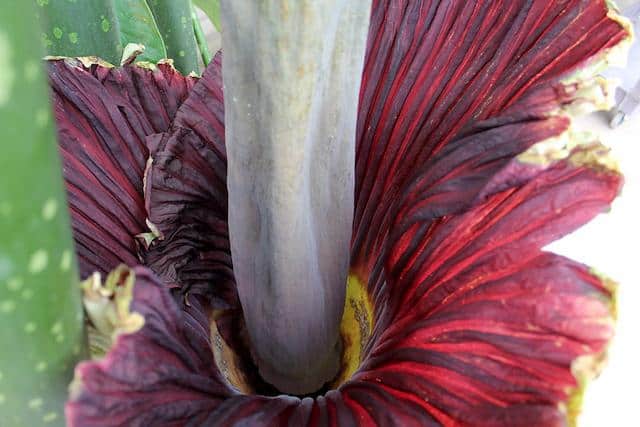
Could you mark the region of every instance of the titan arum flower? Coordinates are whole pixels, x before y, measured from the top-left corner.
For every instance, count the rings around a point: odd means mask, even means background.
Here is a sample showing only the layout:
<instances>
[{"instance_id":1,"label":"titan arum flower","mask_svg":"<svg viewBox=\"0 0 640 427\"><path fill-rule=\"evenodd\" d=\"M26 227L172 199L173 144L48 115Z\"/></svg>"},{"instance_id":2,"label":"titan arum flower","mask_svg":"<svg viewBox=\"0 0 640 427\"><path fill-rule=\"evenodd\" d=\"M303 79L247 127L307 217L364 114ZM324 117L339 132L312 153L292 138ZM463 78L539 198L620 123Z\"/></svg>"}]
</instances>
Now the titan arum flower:
<instances>
[{"instance_id":1,"label":"titan arum flower","mask_svg":"<svg viewBox=\"0 0 640 427\"><path fill-rule=\"evenodd\" d=\"M66 412L70 425L287 425L291 426L412 425L562 425L573 422L585 381L597 372L613 332L614 290L612 283L586 266L542 249L605 210L620 190L622 179L602 144L571 131L571 115L604 106L610 94L595 72L629 41L629 27L601 1L390 1L259 2L233 0L222 4L223 48L201 78L180 75L169 63L111 66L95 59L51 59L48 64L71 214L94 353L107 353L78 365Z\"/></svg>"}]
</instances>

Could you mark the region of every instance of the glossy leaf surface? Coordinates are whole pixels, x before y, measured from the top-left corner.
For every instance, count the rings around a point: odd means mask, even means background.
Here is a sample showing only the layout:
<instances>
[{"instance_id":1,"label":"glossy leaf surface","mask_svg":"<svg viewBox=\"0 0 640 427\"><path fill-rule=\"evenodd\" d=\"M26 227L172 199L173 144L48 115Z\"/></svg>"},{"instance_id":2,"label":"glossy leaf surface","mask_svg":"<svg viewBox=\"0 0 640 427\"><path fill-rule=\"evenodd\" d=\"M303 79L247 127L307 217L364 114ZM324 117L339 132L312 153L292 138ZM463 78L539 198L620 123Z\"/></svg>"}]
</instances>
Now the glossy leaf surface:
<instances>
[{"instance_id":1,"label":"glossy leaf surface","mask_svg":"<svg viewBox=\"0 0 640 427\"><path fill-rule=\"evenodd\" d=\"M194 72L199 74L200 70L198 63L198 53L191 16L191 7L190 0L147 0L155 18L167 50L168 57L174 60L175 67L185 75Z\"/></svg>"},{"instance_id":2,"label":"glossy leaf surface","mask_svg":"<svg viewBox=\"0 0 640 427\"><path fill-rule=\"evenodd\" d=\"M85 0L79 1L57 0L35 0L38 15L40 22L42 41L50 55L75 57L82 56L98 56L111 63L118 64L121 58L123 46L120 39L120 32L114 0ZM35 26L31 26L32 31Z\"/></svg>"},{"instance_id":3,"label":"glossy leaf surface","mask_svg":"<svg viewBox=\"0 0 640 427\"><path fill-rule=\"evenodd\" d=\"M116 14L119 22L120 32L120 37L123 47L130 43L135 43L145 45L145 52L136 59L155 63L167 57L167 53L165 45L160 33L153 14L146 0L115 0Z\"/></svg>"}]
</instances>

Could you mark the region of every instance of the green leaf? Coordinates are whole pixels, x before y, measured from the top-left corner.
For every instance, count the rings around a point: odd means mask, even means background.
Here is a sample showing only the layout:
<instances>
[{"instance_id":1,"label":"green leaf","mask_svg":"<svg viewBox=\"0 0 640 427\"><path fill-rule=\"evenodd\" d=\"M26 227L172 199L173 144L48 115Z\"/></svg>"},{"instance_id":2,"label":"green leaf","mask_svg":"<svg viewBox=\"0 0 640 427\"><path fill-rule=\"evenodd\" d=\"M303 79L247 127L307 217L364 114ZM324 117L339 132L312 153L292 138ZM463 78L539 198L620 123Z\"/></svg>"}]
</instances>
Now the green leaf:
<instances>
[{"instance_id":1,"label":"green leaf","mask_svg":"<svg viewBox=\"0 0 640 427\"><path fill-rule=\"evenodd\" d=\"M41 60L43 53L36 28L35 5L32 1L18 1L3 9L0 18L0 144L2 151L0 160L0 284L0 424L10 426L64 425L63 405L74 366L85 347L80 291L75 263L73 244L49 99L49 90Z\"/></svg>"},{"instance_id":2,"label":"green leaf","mask_svg":"<svg viewBox=\"0 0 640 427\"><path fill-rule=\"evenodd\" d=\"M193 0L193 3L199 8L207 15L214 25L219 32L221 30L220 15L220 0Z\"/></svg>"},{"instance_id":3,"label":"green leaf","mask_svg":"<svg viewBox=\"0 0 640 427\"><path fill-rule=\"evenodd\" d=\"M190 0L147 0L155 18L157 24L166 46L168 57L174 60L174 64L178 70L185 74L192 72L200 73L200 68L198 62L198 49L195 38L191 14L191 5Z\"/></svg>"},{"instance_id":4,"label":"green leaf","mask_svg":"<svg viewBox=\"0 0 640 427\"><path fill-rule=\"evenodd\" d=\"M98 56L114 64L119 64L123 47L120 40L119 24L116 17L114 0L30 0L35 4L40 23L42 41L50 55L63 56Z\"/></svg>"},{"instance_id":5,"label":"green leaf","mask_svg":"<svg viewBox=\"0 0 640 427\"><path fill-rule=\"evenodd\" d=\"M145 52L136 59L155 63L167 57L167 53L165 45L155 20L154 16L145 0L115 0L116 12L119 23L120 33L120 38L123 46L132 43L141 44L145 46Z\"/></svg>"}]
</instances>

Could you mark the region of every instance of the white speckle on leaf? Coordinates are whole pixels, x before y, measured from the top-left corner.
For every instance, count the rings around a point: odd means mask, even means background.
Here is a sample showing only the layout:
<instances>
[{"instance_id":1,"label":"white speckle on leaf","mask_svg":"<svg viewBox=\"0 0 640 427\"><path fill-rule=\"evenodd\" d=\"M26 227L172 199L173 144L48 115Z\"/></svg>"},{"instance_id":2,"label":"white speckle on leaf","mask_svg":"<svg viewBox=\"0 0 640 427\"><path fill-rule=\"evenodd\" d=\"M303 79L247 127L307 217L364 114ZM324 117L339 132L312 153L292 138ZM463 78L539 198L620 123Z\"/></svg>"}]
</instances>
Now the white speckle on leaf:
<instances>
[{"instance_id":1,"label":"white speckle on leaf","mask_svg":"<svg viewBox=\"0 0 640 427\"><path fill-rule=\"evenodd\" d=\"M62 255L60 263L60 269L63 271L67 271L71 268L72 255L70 250L65 250Z\"/></svg>"},{"instance_id":2,"label":"white speckle on leaf","mask_svg":"<svg viewBox=\"0 0 640 427\"><path fill-rule=\"evenodd\" d=\"M57 343L61 343L64 341L63 326L62 322L61 321L57 321L52 325L51 329L51 333L56 337L54 338Z\"/></svg>"},{"instance_id":3,"label":"white speckle on leaf","mask_svg":"<svg viewBox=\"0 0 640 427\"><path fill-rule=\"evenodd\" d=\"M0 215L5 216L7 217L11 215L12 211L12 205L5 201L0 203Z\"/></svg>"},{"instance_id":4,"label":"white speckle on leaf","mask_svg":"<svg viewBox=\"0 0 640 427\"><path fill-rule=\"evenodd\" d=\"M107 32L110 30L111 26L111 25L108 19L107 19L103 16L102 15L101 27L103 31L103 32Z\"/></svg>"},{"instance_id":5,"label":"white speckle on leaf","mask_svg":"<svg viewBox=\"0 0 640 427\"><path fill-rule=\"evenodd\" d=\"M24 69L24 74L27 81L34 81L37 77L38 75L39 65L37 62L33 61L29 61L25 64Z\"/></svg>"},{"instance_id":6,"label":"white speckle on leaf","mask_svg":"<svg viewBox=\"0 0 640 427\"><path fill-rule=\"evenodd\" d=\"M47 125L49 121L49 114L48 110L44 108L39 108L36 112L35 120L38 127L43 127Z\"/></svg>"},{"instance_id":7,"label":"white speckle on leaf","mask_svg":"<svg viewBox=\"0 0 640 427\"><path fill-rule=\"evenodd\" d=\"M44 372L47 368L47 363L43 361L42 361L38 363L37 364L35 368L36 372Z\"/></svg>"},{"instance_id":8,"label":"white speckle on leaf","mask_svg":"<svg viewBox=\"0 0 640 427\"><path fill-rule=\"evenodd\" d=\"M22 287L24 283L22 278L20 277L12 277L7 281L7 285L6 285L9 291L15 292L19 291Z\"/></svg>"},{"instance_id":9,"label":"white speckle on leaf","mask_svg":"<svg viewBox=\"0 0 640 427\"><path fill-rule=\"evenodd\" d=\"M12 263L11 263L9 258L3 256L0 252L0 280L2 280L10 275L12 271Z\"/></svg>"},{"instance_id":10,"label":"white speckle on leaf","mask_svg":"<svg viewBox=\"0 0 640 427\"><path fill-rule=\"evenodd\" d=\"M8 314L13 312L15 310L16 306L16 305L15 301L11 300L0 301L0 313Z\"/></svg>"},{"instance_id":11,"label":"white speckle on leaf","mask_svg":"<svg viewBox=\"0 0 640 427\"><path fill-rule=\"evenodd\" d=\"M42 419L43 419L43 422L47 423L52 422L56 420L58 416L57 413L53 412L48 412L50 413L45 414Z\"/></svg>"},{"instance_id":12,"label":"white speckle on leaf","mask_svg":"<svg viewBox=\"0 0 640 427\"><path fill-rule=\"evenodd\" d=\"M28 403L28 407L31 409L37 410L38 409L43 405L43 399L39 398L33 398L35 399L31 399Z\"/></svg>"},{"instance_id":13,"label":"white speckle on leaf","mask_svg":"<svg viewBox=\"0 0 640 427\"><path fill-rule=\"evenodd\" d=\"M34 332L37 328L36 324L33 322L27 322L29 323L25 324L24 329L25 333L30 334Z\"/></svg>"},{"instance_id":14,"label":"white speckle on leaf","mask_svg":"<svg viewBox=\"0 0 640 427\"><path fill-rule=\"evenodd\" d=\"M56 200L51 198L47 200L43 206L42 213L43 218L48 221L53 219L55 216L57 212L58 208L58 204Z\"/></svg>"},{"instance_id":15,"label":"white speckle on leaf","mask_svg":"<svg viewBox=\"0 0 640 427\"><path fill-rule=\"evenodd\" d=\"M6 400L6 398L4 394L0 394L0 405L4 404L4 403Z\"/></svg>"},{"instance_id":16,"label":"white speckle on leaf","mask_svg":"<svg viewBox=\"0 0 640 427\"><path fill-rule=\"evenodd\" d=\"M11 45L9 40L5 33L0 32L0 70L3 70L0 74L0 108L9 101L15 80L15 72L13 68Z\"/></svg>"},{"instance_id":17,"label":"white speckle on leaf","mask_svg":"<svg viewBox=\"0 0 640 427\"><path fill-rule=\"evenodd\" d=\"M55 335L58 335L62 333L63 327L62 323L60 321L56 321L52 326L51 329L51 333Z\"/></svg>"},{"instance_id":18,"label":"white speckle on leaf","mask_svg":"<svg viewBox=\"0 0 640 427\"><path fill-rule=\"evenodd\" d=\"M42 249L40 249L33 253L30 259L28 266L28 271L32 274L36 274L41 272L47 267L48 261L48 255L46 251Z\"/></svg>"},{"instance_id":19,"label":"white speckle on leaf","mask_svg":"<svg viewBox=\"0 0 640 427\"><path fill-rule=\"evenodd\" d=\"M34 291L30 289L26 289L21 293L21 297L25 300L29 300L33 297L34 293Z\"/></svg>"}]
</instances>

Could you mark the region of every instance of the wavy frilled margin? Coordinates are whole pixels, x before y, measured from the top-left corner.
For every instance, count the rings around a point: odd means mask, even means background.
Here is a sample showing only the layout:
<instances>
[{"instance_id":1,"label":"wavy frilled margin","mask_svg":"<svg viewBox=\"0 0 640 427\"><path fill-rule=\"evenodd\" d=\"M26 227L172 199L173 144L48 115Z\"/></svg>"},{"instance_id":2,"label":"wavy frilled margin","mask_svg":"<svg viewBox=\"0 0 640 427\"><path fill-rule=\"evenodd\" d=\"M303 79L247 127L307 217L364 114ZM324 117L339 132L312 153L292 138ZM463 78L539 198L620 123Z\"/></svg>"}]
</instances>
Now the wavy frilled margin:
<instances>
[{"instance_id":1,"label":"wavy frilled margin","mask_svg":"<svg viewBox=\"0 0 640 427\"><path fill-rule=\"evenodd\" d=\"M562 145L558 146L558 140L552 140L541 143L519 156L519 160L525 163L547 165L559 159L564 159L577 168L587 168L598 174L620 174L617 162L610 154L609 149L595 142L588 133L573 134L569 131L562 135L567 137ZM580 356L571 362L571 372L575 378L576 386L567 389L568 397L565 402L559 402L559 408L567 417L568 425L576 427L581 409L584 392L590 381L597 377L606 363L608 347L608 339L605 345L593 353ZM599 326L609 326L611 333L611 340L617 315L616 301L617 297L617 283L593 269L589 269L588 273L594 282L598 283L606 296L604 307L606 309L599 318L594 319L594 323Z\"/></svg>"},{"instance_id":2,"label":"wavy frilled margin","mask_svg":"<svg viewBox=\"0 0 640 427\"><path fill-rule=\"evenodd\" d=\"M107 197L70 199L78 243L101 242L96 253L79 247L81 265L92 271L89 259L106 271L139 256L152 271L138 267L131 308L146 320L136 333L120 334L110 352L101 360L82 363L76 371L78 381L66 409L70 425L252 425L340 425L553 426L574 423L586 378L592 377L613 333L615 286L585 266L541 249L609 208L623 181L606 148L588 136L571 131L572 116L605 106L611 91L596 75L596 65L606 63L630 40L629 26L597 1L430 2L374 0L359 114L356 168L356 218L352 248L352 262L342 331L345 348L343 370L328 392L312 399L278 395L255 379L248 350L243 345L242 314L236 299L228 247L223 104L219 57L185 95L180 78L142 72L142 81L154 75L154 101L125 83L131 70L125 68L110 93L124 108L117 109L129 123L116 129L138 129L132 118L155 118L148 106L180 105L175 109L163 107L174 119L161 131L148 126L140 156L122 156L135 172L110 166L108 155L87 156L84 150L130 150L129 137L83 139L84 147L66 142L68 192L77 197L78 168L102 173L101 185L130 180L132 190L114 186ZM58 121L80 123L103 105L71 101L58 110ZM76 68L60 71L56 78L71 79L66 72L88 79L112 73L96 65L88 76ZM147 217L156 231L138 248L132 236L149 231ZM88 216L101 234L98 240L84 228ZM86 212L92 210L116 223L107 227ZM115 226L130 216L137 227ZM96 128L112 130L109 122L94 121ZM60 98L71 99L63 84L58 85ZM179 306L166 287L179 289ZM112 234L123 230L127 245ZM117 200L116 208L103 200Z\"/></svg>"},{"instance_id":3,"label":"wavy frilled margin","mask_svg":"<svg viewBox=\"0 0 640 427\"><path fill-rule=\"evenodd\" d=\"M559 114L568 116L571 121L579 116L588 114L595 111L608 111L615 105L614 92L610 82L598 74L609 67L622 67L626 64L628 52L634 39L633 26L629 20L619 14L619 10L613 1L607 0L607 17L620 25L628 35L613 47L606 49L589 60L586 65L562 79L562 83L573 95L573 102L561 106ZM560 157L566 157L576 165L582 165L604 173L609 172L620 174L618 163L607 148L594 143L594 136L587 132L575 133L569 125L569 129L556 138L538 144L517 158L525 163L546 164ZM571 371L575 378L577 385L570 390L566 402L559 403L560 410L567 415L568 426L577 427L585 391L590 382L598 376L606 364L609 343L604 348L593 354L578 357L571 364ZM607 317L613 324L617 318L617 300L618 284L612 279L592 268L589 273L597 279L610 295ZM583 151L571 157L571 151L578 147L586 147L591 145L593 149Z\"/></svg>"}]
</instances>

